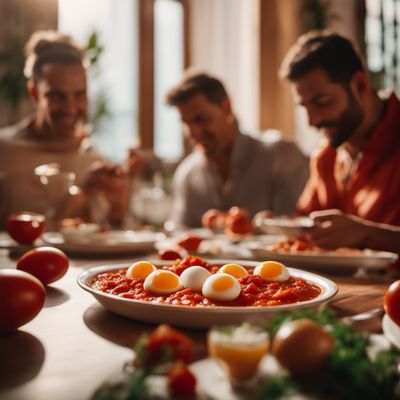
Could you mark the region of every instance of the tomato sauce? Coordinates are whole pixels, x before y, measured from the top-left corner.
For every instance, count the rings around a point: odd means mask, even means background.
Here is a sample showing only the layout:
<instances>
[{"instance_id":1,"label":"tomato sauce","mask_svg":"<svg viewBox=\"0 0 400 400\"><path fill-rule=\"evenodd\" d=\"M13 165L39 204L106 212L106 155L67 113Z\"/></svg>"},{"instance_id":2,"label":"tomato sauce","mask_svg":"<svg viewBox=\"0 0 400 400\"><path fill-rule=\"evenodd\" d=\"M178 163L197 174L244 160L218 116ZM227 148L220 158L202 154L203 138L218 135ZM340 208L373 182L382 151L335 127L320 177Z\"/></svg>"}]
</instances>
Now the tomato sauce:
<instances>
[{"instance_id":1,"label":"tomato sauce","mask_svg":"<svg viewBox=\"0 0 400 400\"><path fill-rule=\"evenodd\" d=\"M89 285L96 290L125 298L165 304L192 306L272 306L290 304L310 300L319 296L321 292L320 287L301 278L292 277L282 282L268 282L258 275L253 275L253 269L249 269L249 274L240 279L241 291L239 297L232 301L218 301L205 298L202 294L186 288L171 294L165 295L155 294L145 290L143 286L144 280L128 278L125 276L127 269L122 269L115 272L98 274ZM189 256L171 265L160 267L172 271L180 275L188 266L200 265L206 268L212 273L216 273L220 266L210 264L197 257Z\"/></svg>"}]
</instances>

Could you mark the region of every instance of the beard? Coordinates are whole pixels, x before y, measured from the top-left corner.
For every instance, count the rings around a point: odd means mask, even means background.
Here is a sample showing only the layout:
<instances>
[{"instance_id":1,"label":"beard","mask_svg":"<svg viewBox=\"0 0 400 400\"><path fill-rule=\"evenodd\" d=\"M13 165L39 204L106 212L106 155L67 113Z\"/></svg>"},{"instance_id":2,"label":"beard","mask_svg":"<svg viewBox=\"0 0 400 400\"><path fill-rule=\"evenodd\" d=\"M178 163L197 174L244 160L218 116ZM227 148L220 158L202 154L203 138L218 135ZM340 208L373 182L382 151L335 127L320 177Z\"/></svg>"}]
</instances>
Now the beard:
<instances>
[{"instance_id":1,"label":"beard","mask_svg":"<svg viewBox=\"0 0 400 400\"><path fill-rule=\"evenodd\" d=\"M329 141L330 147L337 148L345 142L349 140L364 118L364 114L360 105L352 93L348 89L348 106L339 116L336 120L324 121L317 125L317 128L321 130L328 129L331 133L330 135L327 131L323 132Z\"/></svg>"}]
</instances>

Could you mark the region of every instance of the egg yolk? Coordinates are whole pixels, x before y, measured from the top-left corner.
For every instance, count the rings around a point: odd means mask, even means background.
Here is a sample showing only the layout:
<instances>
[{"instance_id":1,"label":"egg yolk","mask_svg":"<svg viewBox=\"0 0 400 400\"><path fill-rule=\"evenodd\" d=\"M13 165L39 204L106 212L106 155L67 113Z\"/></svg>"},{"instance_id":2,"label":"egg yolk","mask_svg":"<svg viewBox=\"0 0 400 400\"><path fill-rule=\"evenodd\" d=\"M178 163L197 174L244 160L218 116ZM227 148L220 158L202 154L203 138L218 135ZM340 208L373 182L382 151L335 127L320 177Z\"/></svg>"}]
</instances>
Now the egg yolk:
<instances>
[{"instance_id":1,"label":"egg yolk","mask_svg":"<svg viewBox=\"0 0 400 400\"><path fill-rule=\"evenodd\" d=\"M174 274L169 273L165 271L161 271L156 275L155 275L152 282L152 286L155 288L160 289L173 289L179 287L179 282L178 278L179 277Z\"/></svg>"},{"instance_id":2,"label":"egg yolk","mask_svg":"<svg viewBox=\"0 0 400 400\"><path fill-rule=\"evenodd\" d=\"M239 279L245 275L247 274L247 270L243 267L237 264L232 263L230 264L226 264L221 267L218 272L220 272L228 274L233 276L234 278Z\"/></svg>"},{"instance_id":3,"label":"egg yolk","mask_svg":"<svg viewBox=\"0 0 400 400\"><path fill-rule=\"evenodd\" d=\"M254 274L259 275L265 280L270 281L283 281L289 278L289 273L287 269L284 265L279 262L273 261L266 261L257 266L254 271Z\"/></svg>"},{"instance_id":4,"label":"egg yolk","mask_svg":"<svg viewBox=\"0 0 400 400\"><path fill-rule=\"evenodd\" d=\"M212 287L215 290L219 292L222 292L228 290L233 287L234 283L231 278L230 278L226 276L221 276L213 282Z\"/></svg>"},{"instance_id":5,"label":"egg yolk","mask_svg":"<svg viewBox=\"0 0 400 400\"><path fill-rule=\"evenodd\" d=\"M128 278L134 278L145 279L149 274L155 270L157 270L155 266L149 262L145 261L140 261L135 263L128 269L128 270L126 274Z\"/></svg>"}]
</instances>

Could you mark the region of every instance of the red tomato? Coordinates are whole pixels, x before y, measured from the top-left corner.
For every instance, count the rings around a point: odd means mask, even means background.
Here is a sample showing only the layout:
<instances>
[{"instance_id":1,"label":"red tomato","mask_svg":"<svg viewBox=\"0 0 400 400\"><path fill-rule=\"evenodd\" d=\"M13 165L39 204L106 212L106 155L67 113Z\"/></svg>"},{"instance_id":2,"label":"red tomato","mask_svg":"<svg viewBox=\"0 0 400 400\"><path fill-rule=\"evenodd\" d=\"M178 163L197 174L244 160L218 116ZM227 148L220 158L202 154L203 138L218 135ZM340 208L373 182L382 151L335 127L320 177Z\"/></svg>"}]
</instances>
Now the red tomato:
<instances>
[{"instance_id":1,"label":"red tomato","mask_svg":"<svg viewBox=\"0 0 400 400\"><path fill-rule=\"evenodd\" d=\"M46 285L59 279L66 273L69 265L68 257L60 250L56 248L46 246L44 247L38 247L27 252L21 256L17 263L17 269L30 273L39 279L42 283Z\"/></svg>"},{"instance_id":2,"label":"red tomato","mask_svg":"<svg viewBox=\"0 0 400 400\"><path fill-rule=\"evenodd\" d=\"M240 214L233 215L229 215L226 220L226 234L231 235L239 234L242 235L254 232L254 228L249 218L249 217L239 213Z\"/></svg>"},{"instance_id":3,"label":"red tomato","mask_svg":"<svg viewBox=\"0 0 400 400\"><path fill-rule=\"evenodd\" d=\"M384 301L384 307L386 312L389 316L396 324L400 326L400 280L397 280L390 285L385 294Z\"/></svg>"},{"instance_id":4,"label":"red tomato","mask_svg":"<svg viewBox=\"0 0 400 400\"><path fill-rule=\"evenodd\" d=\"M183 362L179 361L179 362L174 363L169 372L168 377L168 387L170 391L173 395L181 396L185 395L186 396L192 395L195 393L196 383L196 379L195 377L188 368Z\"/></svg>"},{"instance_id":5,"label":"red tomato","mask_svg":"<svg viewBox=\"0 0 400 400\"><path fill-rule=\"evenodd\" d=\"M187 336L165 324L162 324L153 331L148 337L145 346L147 355L146 359L141 361L146 365L154 365L162 361L166 353L170 354L172 360L180 360L186 363L192 362L193 356L193 345L191 341Z\"/></svg>"},{"instance_id":6,"label":"red tomato","mask_svg":"<svg viewBox=\"0 0 400 400\"><path fill-rule=\"evenodd\" d=\"M24 244L32 244L43 232L45 224L45 218L43 215L27 211L23 211L9 215L6 221L6 229L9 235L15 240L19 243Z\"/></svg>"},{"instance_id":7,"label":"red tomato","mask_svg":"<svg viewBox=\"0 0 400 400\"><path fill-rule=\"evenodd\" d=\"M25 324L34 318L42 308L46 297L46 292L42 283L35 277L25 272L13 269L2 269L0 272L0 332L10 332Z\"/></svg>"},{"instance_id":8,"label":"red tomato","mask_svg":"<svg viewBox=\"0 0 400 400\"><path fill-rule=\"evenodd\" d=\"M231 207L228 211L228 215L231 216L237 217L240 216L248 219L249 220L250 218L249 213L246 209L235 206L233 207Z\"/></svg>"},{"instance_id":9,"label":"red tomato","mask_svg":"<svg viewBox=\"0 0 400 400\"><path fill-rule=\"evenodd\" d=\"M216 209L210 209L204 213L202 217L202 225L207 228L213 229L224 228L225 213L222 212Z\"/></svg>"},{"instance_id":10,"label":"red tomato","mask_svg":"<svg viewBox=\"0 0 400 400\"><path fill-rule=\"evenodd\" d=\"M196 251L198 248L203 238L196 236L192 235L188 235L179 240L177 244L181 247L188 251Z\"/></svg>"},{"instance_id":11,"label":"red tomato","mask_svg":"<svg viewBox=\"0 0 400 400\"><path fill-rule=\"evenodd\" d=\"M159 256L161 260L170 260L174 261L182 258L180 254L176 251L171 249L160 249L158 252Z\"/></svg>"}]
</instances>

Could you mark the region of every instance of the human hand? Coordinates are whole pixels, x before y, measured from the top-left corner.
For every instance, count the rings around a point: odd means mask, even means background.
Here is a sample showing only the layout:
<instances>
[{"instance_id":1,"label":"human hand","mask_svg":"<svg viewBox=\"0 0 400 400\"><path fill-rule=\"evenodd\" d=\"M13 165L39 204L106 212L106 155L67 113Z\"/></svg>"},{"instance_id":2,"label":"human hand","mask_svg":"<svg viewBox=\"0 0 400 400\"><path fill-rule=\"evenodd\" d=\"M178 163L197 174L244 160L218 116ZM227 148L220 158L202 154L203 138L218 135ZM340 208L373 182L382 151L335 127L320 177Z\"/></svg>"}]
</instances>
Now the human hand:
<instances>
[{"instance_id":1,"label":"human hand","mask_svg":"<svg viewBox=\"0 0 400 400\"><path fill-rule=\"evenodd\" d=\"M305 236L315 245L328 248L349 247L363 247L365 241L370 227L360 218L349 214L346 214L339 210L333 209L313 212L308 216L314 221L314 225L312 228L308 228Z\"/></svg>"},{"instance_id":2,"label":"human hand","mask_svg":"<svg viewBox=\"0 0 400 400\"><path fill-rule=\"evenodd\" d=\"M101 162L93 165L84 184L84 189L89 201L97 196L102 198L107 204L109 222L113 224L118 224L122 221L128 210L130 190L128 173L119 165Z\"/></svg>"},{"instance_id":3,"label":"human hand","mask_svg":"<svg viewBox=\"0 0 400 400\"><path fill-rule=\"evenodd\" d=\"M127 157L124 163L124 167L130 177L133 177L141 173L145 169L146 165L146 161L144 156L140 154L139 150L135 148L129 148L128 151Z\"/></svg>"}]
</instances>

